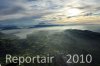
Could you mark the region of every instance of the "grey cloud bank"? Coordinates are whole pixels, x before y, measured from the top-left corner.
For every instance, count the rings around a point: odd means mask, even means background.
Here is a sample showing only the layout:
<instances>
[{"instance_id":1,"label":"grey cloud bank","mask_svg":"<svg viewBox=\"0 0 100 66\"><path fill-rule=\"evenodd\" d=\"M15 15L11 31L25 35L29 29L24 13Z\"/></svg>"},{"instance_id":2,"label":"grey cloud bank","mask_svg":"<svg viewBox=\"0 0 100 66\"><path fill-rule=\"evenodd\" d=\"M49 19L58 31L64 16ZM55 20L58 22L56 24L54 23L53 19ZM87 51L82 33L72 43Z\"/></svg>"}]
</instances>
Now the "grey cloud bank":
<instances>
[{"instance_id":1,"label":"grey cloud bank","mask_svg":"<svg viewBox=\"0 0 100 66\"><path fill-rule=\"evenodd\" d=\"M42 17L47 15L50 14L55 13L59 13L61 9L66 8L77 8L83 10L83 13L82 11L83 16L92 15L96 14L99 15L100 15L100 5L99 7L100 0L73 0L75 1L71 0L0 0L0 21L4 20L13 19L19 19L29 17L27 18L32 17L33 17L33 18L35 20L36 18L35 19L34 16L35 18L36 16L38 20L39 19L42 18Z\"/></svg>"}]
</instances>

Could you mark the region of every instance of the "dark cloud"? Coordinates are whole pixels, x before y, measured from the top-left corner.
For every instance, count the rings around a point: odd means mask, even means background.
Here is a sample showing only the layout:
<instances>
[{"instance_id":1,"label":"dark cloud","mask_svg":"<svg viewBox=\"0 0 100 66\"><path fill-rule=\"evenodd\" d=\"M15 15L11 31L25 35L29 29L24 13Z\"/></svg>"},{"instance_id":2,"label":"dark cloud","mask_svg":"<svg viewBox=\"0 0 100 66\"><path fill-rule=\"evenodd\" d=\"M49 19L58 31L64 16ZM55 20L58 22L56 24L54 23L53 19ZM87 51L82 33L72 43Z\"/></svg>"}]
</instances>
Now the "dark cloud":
<instances>
[{"instance_id":1,"label":"dark cloud","mask_svg":"<svg viewBox=\"0 0 100 66\"><path fill-rule=\"evenodd\" d=\"M11 0L7 1L9 0L3 0L1 1L0 2L0 16L3 15L9 15L13 14L18 13L18 12L23 10L24 9L19 6L15 5L13 1Z\"/></svg>"},{"instance_id":2,"label":"dark cloud","mask_svg":"<svg viewBox=\"0 0 100 66\"><path fill-rule=\"evenodd\" d=\"M19 7L15 6L17 7L7 8L3 9L0 11L0 15L8 15L15 14L24 10L23 8Z\"/></svg>"}]
</instances>

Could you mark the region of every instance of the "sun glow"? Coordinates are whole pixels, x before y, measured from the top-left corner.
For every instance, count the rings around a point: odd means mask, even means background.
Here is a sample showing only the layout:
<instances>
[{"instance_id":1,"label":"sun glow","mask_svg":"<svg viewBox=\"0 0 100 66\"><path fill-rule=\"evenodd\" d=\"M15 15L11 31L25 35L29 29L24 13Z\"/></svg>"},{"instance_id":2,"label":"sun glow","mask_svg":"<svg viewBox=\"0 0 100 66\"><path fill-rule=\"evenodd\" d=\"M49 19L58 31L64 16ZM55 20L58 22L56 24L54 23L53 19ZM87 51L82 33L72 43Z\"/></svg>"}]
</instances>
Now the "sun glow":
<instances>
[{"instance_id":1,"label":"sun glow","mask_svg":"<svg viewBox=\"0 0 100 66\"><path fill-rule=\"evenodd\" d=\"M81 10L74 8L72 9L68 9L67 12L67 16L76 16L80 15L81 11Z\"/></svg>"}]
</instances>

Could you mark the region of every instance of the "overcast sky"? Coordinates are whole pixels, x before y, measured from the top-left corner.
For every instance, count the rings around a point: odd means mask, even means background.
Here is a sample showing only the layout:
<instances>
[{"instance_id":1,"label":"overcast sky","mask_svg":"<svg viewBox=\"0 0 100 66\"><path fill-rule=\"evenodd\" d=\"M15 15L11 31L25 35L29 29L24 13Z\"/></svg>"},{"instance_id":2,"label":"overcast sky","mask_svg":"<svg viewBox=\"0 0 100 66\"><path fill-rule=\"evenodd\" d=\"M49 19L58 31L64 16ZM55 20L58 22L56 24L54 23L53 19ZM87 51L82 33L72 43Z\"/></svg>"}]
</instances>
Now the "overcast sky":
<instances>
[{"instance_id":1,"label":"overcast sky","mask_svg":"<svg viewBox=\"0 0 100 66\"><path fill-rule=\"evenodd\" d=\"M1 22L0 24L5 22L10 23L14 22L19 23L23 22L23 24L25 20L25 23L30 23L28 22L35 24L39 22L43 22L57 24L62 24L79 23L83 23L81 24L88 23L93 23L93 24L95 23L100 24L100 0L0 0L0 22ZM76 13L72 11L77 11Z\"/></svg>"}]
</instances>

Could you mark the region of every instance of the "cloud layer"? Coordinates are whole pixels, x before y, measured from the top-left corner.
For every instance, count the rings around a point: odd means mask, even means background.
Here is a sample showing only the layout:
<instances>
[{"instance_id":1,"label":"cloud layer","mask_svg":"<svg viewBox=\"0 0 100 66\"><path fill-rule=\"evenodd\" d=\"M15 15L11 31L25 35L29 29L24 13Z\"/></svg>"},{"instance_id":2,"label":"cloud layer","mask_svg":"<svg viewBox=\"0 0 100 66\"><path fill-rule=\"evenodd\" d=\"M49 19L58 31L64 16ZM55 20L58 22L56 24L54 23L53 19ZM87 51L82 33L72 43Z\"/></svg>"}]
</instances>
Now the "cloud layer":
<instances>
[{"instance_id":1,"label":"cloud layer","mask_svg":"<svg viewBox=\"0 0 100 66\"><path fill-rule=\"evenodd\" d=\"M0 0L0 21L5 20L13 19L17 19L26 18L33 17L33 20L38 21L56 21L60 20L64 18L65 19L66 17L69 18L69 16L65 14L65 10L66 11L70 8L74 8L79 9L83 12L80 13L82 14L75 17L82 16L100 16L100 0Z\"/></svg>"}]
</instances>

